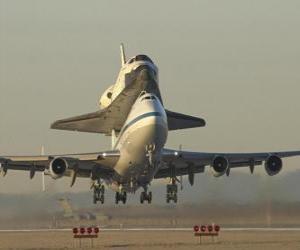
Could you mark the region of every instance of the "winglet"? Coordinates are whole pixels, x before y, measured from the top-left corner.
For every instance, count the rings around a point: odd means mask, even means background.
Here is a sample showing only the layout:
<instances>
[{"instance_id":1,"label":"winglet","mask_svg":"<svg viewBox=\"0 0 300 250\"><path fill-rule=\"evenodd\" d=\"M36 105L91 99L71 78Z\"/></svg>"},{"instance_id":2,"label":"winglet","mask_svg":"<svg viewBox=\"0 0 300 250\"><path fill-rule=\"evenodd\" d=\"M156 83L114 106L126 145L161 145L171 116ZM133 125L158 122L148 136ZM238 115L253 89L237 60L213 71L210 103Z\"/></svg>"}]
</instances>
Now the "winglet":
<instances>
[{"instance_id":1,"label":"winglet","mask_svg":"<svg viewBox=\"0 0 300 250\"><path fill-rule=\"evenodd\" d=\"M121 58L121 62L122 66L126 63L126 60L124 46L122 42L120 45Z\"/></svg>"}]
</instances>

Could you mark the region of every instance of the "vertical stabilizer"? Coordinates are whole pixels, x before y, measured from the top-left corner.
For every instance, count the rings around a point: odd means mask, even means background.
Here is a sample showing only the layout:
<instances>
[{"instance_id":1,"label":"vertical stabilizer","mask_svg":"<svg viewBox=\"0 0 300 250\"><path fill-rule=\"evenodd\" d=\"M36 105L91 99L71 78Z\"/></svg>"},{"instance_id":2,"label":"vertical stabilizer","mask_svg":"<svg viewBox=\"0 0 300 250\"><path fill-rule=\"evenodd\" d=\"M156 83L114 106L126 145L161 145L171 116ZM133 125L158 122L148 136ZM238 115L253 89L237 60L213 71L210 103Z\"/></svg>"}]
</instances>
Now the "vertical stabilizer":
<instances>
[{"instance_id":1,"label":"vertical stabilizer","mask_svg":"<svg viewBox=\"0 0 300 250\"><path fill-rule=\"evenodd\" d=\"M122 66L126 63L126 59L124 47L123 43L121 43L120 46L121 58L121 62Z\"/></svg>"},{"instance_id":2,"label":"vertical stabilizer","mask_svg":"<svg viewBox=\"0 0 300 250\"><path fill-rule=\"evenodd\" d=\"M58 199L59 202L64 211L64 217L71 217L75 216L73 214L73 210L69 202L69 199L65 198L62 198Z\"/></svg>"}]
</instances>

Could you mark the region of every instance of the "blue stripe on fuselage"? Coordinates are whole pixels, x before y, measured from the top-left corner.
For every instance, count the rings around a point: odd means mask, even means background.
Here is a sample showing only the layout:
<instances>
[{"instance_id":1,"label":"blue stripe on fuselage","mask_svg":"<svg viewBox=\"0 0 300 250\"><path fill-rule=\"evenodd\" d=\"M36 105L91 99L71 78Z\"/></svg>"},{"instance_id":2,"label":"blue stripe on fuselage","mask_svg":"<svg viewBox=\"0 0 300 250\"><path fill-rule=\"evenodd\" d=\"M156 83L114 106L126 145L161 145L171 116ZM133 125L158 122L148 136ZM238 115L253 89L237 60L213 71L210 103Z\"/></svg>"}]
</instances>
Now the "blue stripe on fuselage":
<instances>
[{"instance_id":1,"label":"blue stripe on fuselage","mask_svg":"<svg viewBox=\"0 0 300 250\"><path fill-rule=\"evenodd\" d=\"M118 144L120 139L127 129L139 121L145 118L156 116L155 117L161 116L163 115L159 112L150 112L148 113L143 114L139 116L138 116L126 124L122 129L120 133L117 141L114 147L116 147Z\"/></svg>"}]
</instances>

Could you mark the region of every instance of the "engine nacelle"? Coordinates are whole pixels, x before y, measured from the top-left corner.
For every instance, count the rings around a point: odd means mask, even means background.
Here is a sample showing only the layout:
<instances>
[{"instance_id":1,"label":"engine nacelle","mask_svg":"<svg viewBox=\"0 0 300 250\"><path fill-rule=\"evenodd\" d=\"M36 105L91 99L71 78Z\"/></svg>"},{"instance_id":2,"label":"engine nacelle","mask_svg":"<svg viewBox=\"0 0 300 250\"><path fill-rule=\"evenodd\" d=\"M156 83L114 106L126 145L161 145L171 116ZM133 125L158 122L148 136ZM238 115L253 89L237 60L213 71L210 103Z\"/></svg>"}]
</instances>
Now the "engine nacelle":
<instances>
[{"instance_id":1,"label":"engine nacelle","mask_svg":"<svg viewBox=\"0 0 300 250\"><path fill-rule=\"evenodd\" d=\"M57 179L62 177L65 173L68 168L68 164L66 160L63 158L54 158L50 163L49 168L51 177L54 179Z\"/></svg>"},{"instance_id":2,"label":"engine nacelle","mask_svg":"<svg viewBox=\"0 0 300 250\"><path fill-rule=\"evenodd\" d=\"M114 85L111 85L102 95L99 100L99 103L98 104L101 109L103 109L107 107L111 104L112 100L113 93L114 87Z\"/></svg>"},{"instance_id":3,"label":"engine nacelle","mask_svg":"<svg viewBox=\"0 0 300 250\"><path fill-rule=\"evenodd\" d=\"M273 176L277 174L281 171L283 165L282 162L281 158L275 155L272 155L268 157L265 162L265 169L267 173L269 176Z\"/></svg>"},{"instance_id":4,"label":"engine nacelle","mask_svg":"<svg viewBox=\"0 0 300 250\"><path fill-rule=\"evenodd\" d=\"M219 177L225 174L227 170L229 167L229 163L228 159L222 156L216 156L212 162L211 169L214 177Z\"/></svg>"}]
</instances>

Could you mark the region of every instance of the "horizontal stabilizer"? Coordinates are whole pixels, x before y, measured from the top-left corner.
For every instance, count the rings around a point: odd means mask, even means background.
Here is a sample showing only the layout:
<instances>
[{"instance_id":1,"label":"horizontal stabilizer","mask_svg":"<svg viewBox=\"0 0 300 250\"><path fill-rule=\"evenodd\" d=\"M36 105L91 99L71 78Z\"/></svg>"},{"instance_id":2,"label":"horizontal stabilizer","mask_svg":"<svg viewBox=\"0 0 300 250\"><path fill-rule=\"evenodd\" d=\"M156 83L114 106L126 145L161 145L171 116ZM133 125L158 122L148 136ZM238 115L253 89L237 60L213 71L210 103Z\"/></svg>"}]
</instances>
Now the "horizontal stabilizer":
<instances>
[{"instance_id":1,"label":"horizontal stabilizer","mask_svg":"<svg viewBox=\"0 0 300 250\"><path fill-rule=\"evenodd\" d=\"M202 127L205 126L206 123L204 119L192 116L166 110L166 112L168 120L168 126L169 130L187 129L188 128Z\"/></svg>"}]
</instances>

